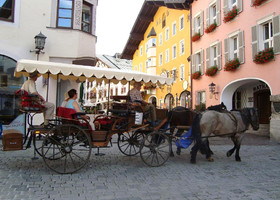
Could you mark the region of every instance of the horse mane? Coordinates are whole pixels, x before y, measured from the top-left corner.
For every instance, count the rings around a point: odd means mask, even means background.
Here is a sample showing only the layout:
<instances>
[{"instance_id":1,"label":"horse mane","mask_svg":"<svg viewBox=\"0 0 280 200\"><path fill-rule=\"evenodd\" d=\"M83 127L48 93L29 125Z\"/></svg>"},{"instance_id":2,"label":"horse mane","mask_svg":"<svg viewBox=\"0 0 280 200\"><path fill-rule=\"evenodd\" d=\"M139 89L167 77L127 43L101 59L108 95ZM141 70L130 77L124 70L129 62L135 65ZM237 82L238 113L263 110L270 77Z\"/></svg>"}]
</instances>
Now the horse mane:
<instances>
[{"instance_id":1,"label":"horse mane","mask_svg":"<svg viewBox=\"0 0 280 200\"><path fill-rule=\"evenodd\" d=\"M220 104L216 105L207 107L207 110L213 110L219 112L228 112L227 108L224 104L223 102Z\"/></svg>"}]
</instances>

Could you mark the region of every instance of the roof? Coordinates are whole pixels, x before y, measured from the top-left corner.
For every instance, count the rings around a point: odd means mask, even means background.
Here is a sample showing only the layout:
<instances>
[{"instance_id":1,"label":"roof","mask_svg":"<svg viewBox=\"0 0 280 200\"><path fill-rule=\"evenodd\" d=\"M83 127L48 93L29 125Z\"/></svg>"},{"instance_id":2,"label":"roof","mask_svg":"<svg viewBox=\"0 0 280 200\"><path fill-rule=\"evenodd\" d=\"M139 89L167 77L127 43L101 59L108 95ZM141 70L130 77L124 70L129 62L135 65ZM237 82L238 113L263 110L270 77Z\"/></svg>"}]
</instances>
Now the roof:
<instances>
[{"instance_id":1,"label":"roof","mask_svg":"<svg viewBox=\"0 0 280 200\"><path fill-rule=\"evenodd\" d=\"M118 57L117 54L115 56L103 55L98 55L96 56L98 60L99 60L109 67L110 68L125 70L132 70L132 61L130 60L124 59L120 59L119 56Z\"/></svg>"},{"instance_id":2,"label":"roof","mask_svg":"<svg viewBox=\"0 0 280 200\"><path fill-rule=\"evenodd\" d=\"M194 0L145 0L130 33L130 35L125 46L121 55L121 58L126 59L133 59L133 56L136 50L137 50L140 43L144 38L144 35L148 27L153 20L154 16L158 10L159 6L165 6L169 8L178 9L189 9L191 4Z\"/></svg>"},{"instance_id":3,"label":"roof","mask_svg":"<svg viewBox=\"0 0 280 200\"><path fill-rule=\"evenodd\" d=\"M17 62L17 64L14 75L19 78L22 75L27 76L34 71L38 71L45 78L50 77L54 79L60 78L64 80L71 79L69 80L76 81L76 80L85 81L87 78L90 82L92 81L103 82L101 81L109 82L109 80L116 84L120 82L124 84L131 81L138 82L142 82L150 84L156 84L161 85L166 84L170 85L173 82L171 78L165 78L161 76L151 75L144 73L131 70L120 69L108 68L95 67L91 66L80 65L61 63L41 61L29 60L22 59Z\"/></svg>"}]
</instances>

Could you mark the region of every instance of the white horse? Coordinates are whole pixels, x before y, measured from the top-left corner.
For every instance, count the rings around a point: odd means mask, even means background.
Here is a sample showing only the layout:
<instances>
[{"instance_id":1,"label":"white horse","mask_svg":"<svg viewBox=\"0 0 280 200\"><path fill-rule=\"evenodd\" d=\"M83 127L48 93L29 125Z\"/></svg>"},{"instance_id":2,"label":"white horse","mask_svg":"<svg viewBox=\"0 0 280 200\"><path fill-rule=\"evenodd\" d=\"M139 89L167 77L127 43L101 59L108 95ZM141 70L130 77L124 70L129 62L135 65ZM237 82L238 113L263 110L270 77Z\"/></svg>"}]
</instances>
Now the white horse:
<instances>
[{"instance_id":1,"label":"white horse","mask_svg":"<svg viewBox=\"0 0 280 200\"><path fill-rule=\"evenodd\" d=\"M212 134L215 136L225 137L226 136L231 138L235 146L227 152L227 157L231 156L236 149L235 157L236 161L241 161L239 154L240 147L241 143L241 139L240 135L247 130L250 124L251 124L254 130L258 130L259 126L259 120L257 110L254 108L245 108L238 111L234 111L223 113L211 110L205 112L197 116L194 120L192 126L192 136L196 142L191 151L191 163L196 163L196 155L198 150L203 149L206 151L206 159L213 162L213 158L211 156L211 152L209 146L207 145L207 141L208 137Z\"/></svg>"}]
</instances>

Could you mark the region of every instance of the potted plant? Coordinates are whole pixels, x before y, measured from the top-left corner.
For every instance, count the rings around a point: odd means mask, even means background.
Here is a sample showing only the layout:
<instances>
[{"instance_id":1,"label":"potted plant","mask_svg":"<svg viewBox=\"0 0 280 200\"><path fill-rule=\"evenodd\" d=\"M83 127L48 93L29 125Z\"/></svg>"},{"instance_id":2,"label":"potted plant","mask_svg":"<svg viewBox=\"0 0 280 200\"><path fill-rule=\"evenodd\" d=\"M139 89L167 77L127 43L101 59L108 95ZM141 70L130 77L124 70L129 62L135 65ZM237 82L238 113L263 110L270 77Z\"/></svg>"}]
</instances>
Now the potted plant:
<instances>
[{"instance_id":1,"label":"potted plant","mask_svg":"<svg viewBox=\"0 0 280 200\"><path fill-rule=\"evenodd\" d=\"M272 60L273 58L274 60L274 53L273 48L268 48L264 50L257 53L259 54L255 55L254 60L255 63L259 64L266 63Z\"/></svg>"},{"instance_id":2,"label":"potted plant","mask_svg":"<svg viewBox=\"0 0 280 200\"><path fill-rule=\"evenodd\" d=\"M205 74L208 76L213 76L217 73L218 69L218 67L217 66L213 66L208 68L207 69Z\"/></svg>"},{"instance_id":3,"label":"potted plant","mask_svg":"<svg viewBox=\"0 0 280 200\"><path fill-rule=\"evenodd\" d=\"M262 4L268 0L253 0L252 5L254 7L260 6Z\"/></svg>"},{"instance_id":4,"label":"potted plant","mask_svg":"<svg viewBox=\"0 0 280 200\"><path fill-rule=\"evenodd\" d=\"M199 79L201 75L201 72L199 71L194 72L191 76L192 78L193 79Z\"/></svg>"},{"instance_id":5,"label":"potted plant","mask_svg":"<svg viewBox=\"0 0 280 200\"><path fill-rule=\"evenodd\" d=\"M210 33L215 30L217 26L216 22L215 22L209 26L205 29L205 33Z\"/></svg>"},{"instance_id":6,"label":"potted plant","mask_svg":"<svg viewBox=\"0 0 280 200\"><path fill-rule=\"evenodd\" d=\"M235 59L231 60L230 60L226 63L224 67L224 71L234 71L240 66L240 62L238 58Z\"/></svg>"},{"instance_id":7,"label":"potted plant","mask_svg":"<svg viewBox=\"0 0 280 200\"><path fill-rule=\"evenodd\" d=\"M229 12L225 14L224 18L224 22L226 23L232 20L236 17L238 13L238 10L235 5Z\"/></svg>"},{"instance_id":8,"label":"potted plant","mask_svg":"<svg viewBox=\"0 0 280 200\"><path fill-rule=\"evenodd\" d=\"M195 33L192 37L192 42L194 42L200 39L201 36L200 33Z\"/></svg>"}]
</instances>

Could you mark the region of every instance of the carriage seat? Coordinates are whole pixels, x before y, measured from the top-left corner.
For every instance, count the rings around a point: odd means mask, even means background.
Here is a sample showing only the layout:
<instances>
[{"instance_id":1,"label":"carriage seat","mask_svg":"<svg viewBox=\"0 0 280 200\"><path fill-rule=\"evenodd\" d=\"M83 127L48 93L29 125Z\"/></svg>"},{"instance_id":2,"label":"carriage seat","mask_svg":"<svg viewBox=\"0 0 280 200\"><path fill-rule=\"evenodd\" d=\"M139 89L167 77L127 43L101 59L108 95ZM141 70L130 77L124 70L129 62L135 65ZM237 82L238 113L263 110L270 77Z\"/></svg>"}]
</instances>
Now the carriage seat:
<instances>
[{"instance_id":1,"label":"carriage seat","mask_svg":"<svg viewBox=\"0 0 280 200\"><path fill-rule=\"evenodd\" d=\"M40 113L44 111L45 107L42 103L40 99L39 100L38 95L30 94L27 91L23 90L20 89L15 92L15 96L16 95L20 96L19 101L19 106L20 111L25 112L27 112Z\"/></svg>"}]
</instances>

